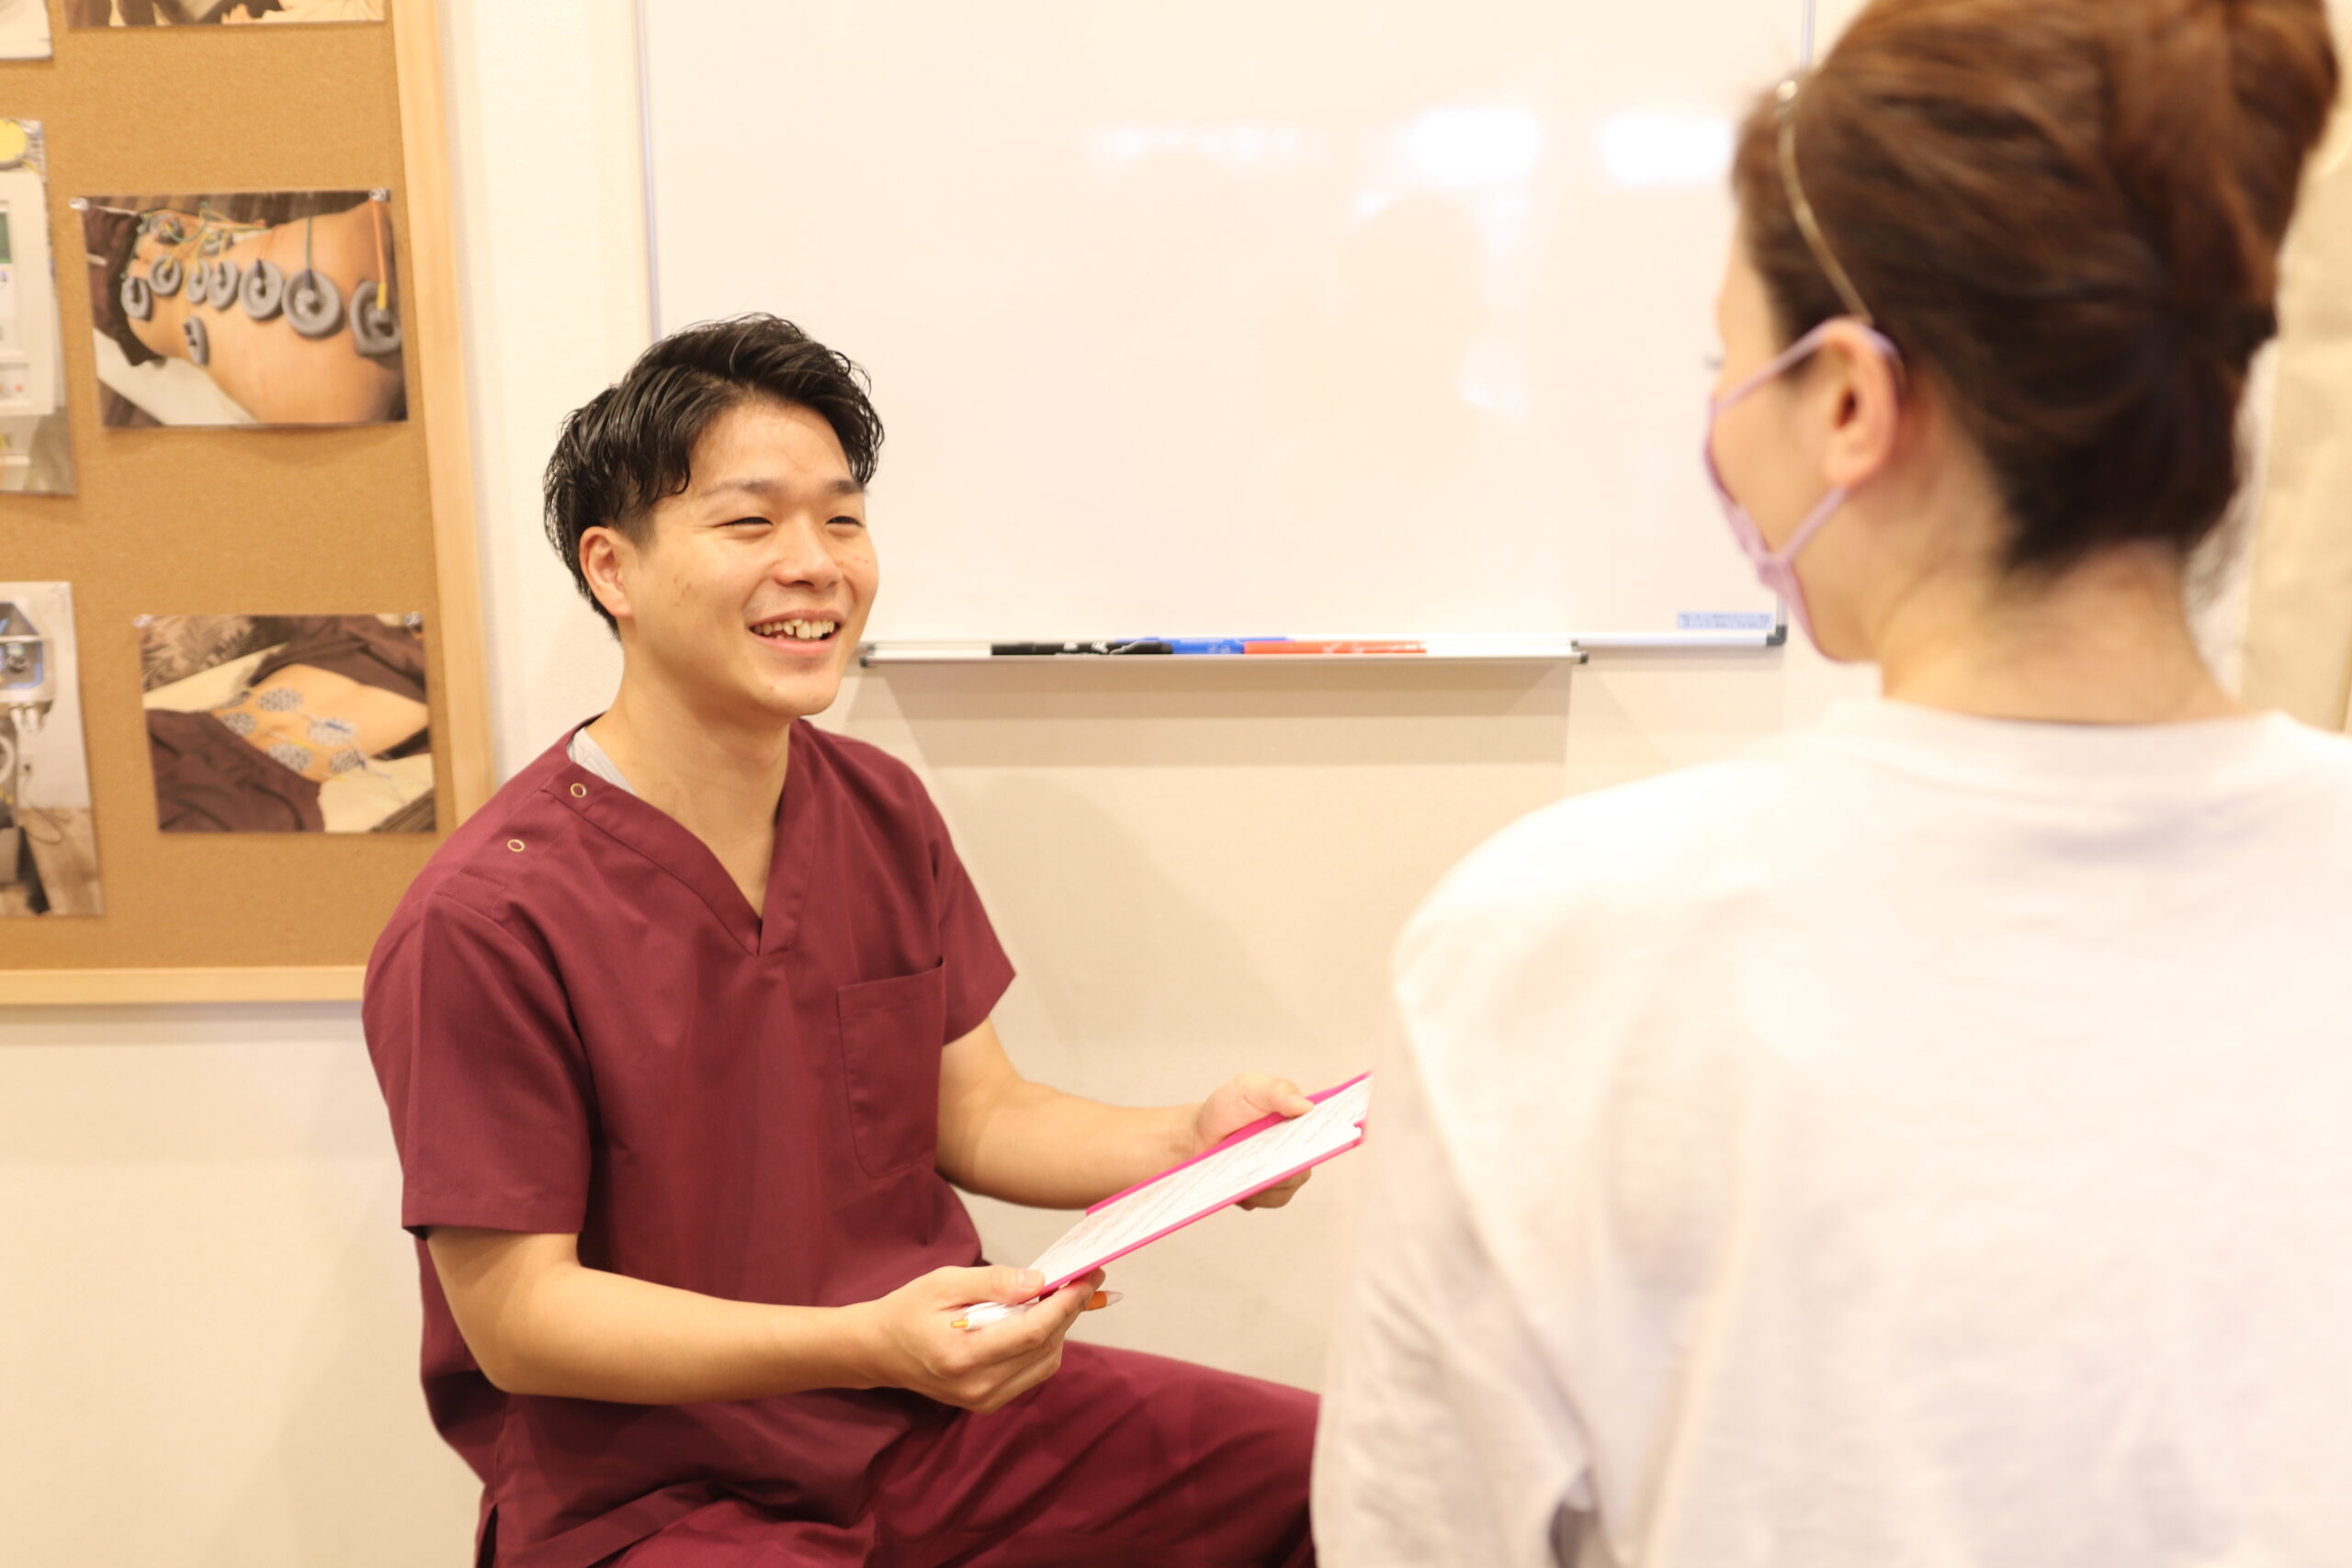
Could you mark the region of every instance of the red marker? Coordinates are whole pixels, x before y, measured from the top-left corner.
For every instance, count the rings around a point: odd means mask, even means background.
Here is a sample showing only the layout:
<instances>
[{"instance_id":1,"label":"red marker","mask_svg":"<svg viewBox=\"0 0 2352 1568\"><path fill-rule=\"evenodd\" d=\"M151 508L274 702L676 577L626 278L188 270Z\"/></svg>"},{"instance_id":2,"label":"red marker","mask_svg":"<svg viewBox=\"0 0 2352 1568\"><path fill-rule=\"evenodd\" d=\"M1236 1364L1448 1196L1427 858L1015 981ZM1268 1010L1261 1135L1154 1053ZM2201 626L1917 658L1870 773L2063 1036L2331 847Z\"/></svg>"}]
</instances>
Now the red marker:
<instances>
[{"instance_id":1,"label":"red marker","mask_svg":"<svg viewBox=\"0 0 2352 1568\"><path fill-rule=\"evenodd\" d=\"M1350 655L1371 654L1414 655L1428 653L1427 645L1417 641L1247 641L1242 646L1245 655L1307 654L1312 655Z\"/></svg>"}]
</instances>

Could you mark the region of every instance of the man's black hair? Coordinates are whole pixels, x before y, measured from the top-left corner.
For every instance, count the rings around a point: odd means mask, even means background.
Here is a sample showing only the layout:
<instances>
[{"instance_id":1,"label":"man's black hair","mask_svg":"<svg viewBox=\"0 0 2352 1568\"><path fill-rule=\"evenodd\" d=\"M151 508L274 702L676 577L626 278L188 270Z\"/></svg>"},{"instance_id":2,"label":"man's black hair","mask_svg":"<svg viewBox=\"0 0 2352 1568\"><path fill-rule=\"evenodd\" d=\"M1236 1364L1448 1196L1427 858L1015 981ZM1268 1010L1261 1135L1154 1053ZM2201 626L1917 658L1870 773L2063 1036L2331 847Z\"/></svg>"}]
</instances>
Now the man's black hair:
<instances>
[{"instance_id":1,"label":"man's black hair","mask_svg":"<svg viewBox=\"0 0 2352 1568\"><path fill-rule=\"evenodd\" d=\"M814 341L790 321L757 313L688 327L650 345L620 379L566 418L544 479L545 530L582 592L609 626L617 626L589 587L580 561L580 541L586 529L607 525L639 545L649 539L653 505L687 489L694 446L719 413L748 400L764 398L809 409L831 425L860 485L870 483L884 434L869 398L865 372L844 356Z\"/></svg>"}]
</instances>

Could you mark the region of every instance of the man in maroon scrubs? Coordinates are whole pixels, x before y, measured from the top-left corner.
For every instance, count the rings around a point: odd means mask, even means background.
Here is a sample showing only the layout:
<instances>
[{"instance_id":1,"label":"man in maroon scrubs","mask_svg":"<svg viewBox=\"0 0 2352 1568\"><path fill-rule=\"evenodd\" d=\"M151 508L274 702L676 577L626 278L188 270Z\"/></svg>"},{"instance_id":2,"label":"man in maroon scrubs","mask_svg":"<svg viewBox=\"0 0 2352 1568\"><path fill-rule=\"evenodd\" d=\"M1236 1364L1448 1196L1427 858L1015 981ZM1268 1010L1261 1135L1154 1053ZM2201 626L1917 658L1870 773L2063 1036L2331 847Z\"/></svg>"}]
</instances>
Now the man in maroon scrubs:
<instances>
[{"instance_id":1,"label":"man in maroon scrubs","mask_svg":"<svg viewBox=\"0 0 2352 1568\"><path fill-rule=\"evenodd\" d=\"M1315 1400L1305 1393L1170 1360L1062 1342L1100 1276L979 1331L950 1326L966 1303L1024 1299L1041 1281L1011 1268L988 1269L956 1187L1035 1206L1078 1208L1123 1189L1268 1112L1308 1109L1294 1084L1250 1074L1183 1108L1114 1109L1023 1080L1006 1060L989 1017L1013 975L934 807L904 764L803 722L832 702L878 581L864 507L881 429L851 366L780 320L754 316L669 337L567 423L548 474L548 534L625 649L623 681L608 712L559 741L452 835L401 902L369 964L363 1019L404 1168L402 1223L421 1238L426 1398L436 1425L485 1482L481 1561L530 1568L853 1564L991 1568L1201 1568L1311 1562L1306 1508Z\"/></svg>"}]
</instances>

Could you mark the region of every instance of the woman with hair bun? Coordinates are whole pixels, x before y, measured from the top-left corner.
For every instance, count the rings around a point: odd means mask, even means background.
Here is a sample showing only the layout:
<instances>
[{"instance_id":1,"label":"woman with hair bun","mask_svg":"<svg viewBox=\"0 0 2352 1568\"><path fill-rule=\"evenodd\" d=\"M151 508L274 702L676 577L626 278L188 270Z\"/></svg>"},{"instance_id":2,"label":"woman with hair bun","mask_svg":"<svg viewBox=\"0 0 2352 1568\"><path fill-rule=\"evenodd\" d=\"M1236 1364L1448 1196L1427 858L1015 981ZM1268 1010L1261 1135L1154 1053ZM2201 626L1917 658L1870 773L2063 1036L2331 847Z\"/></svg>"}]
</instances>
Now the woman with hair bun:
<instances>
[{"instance_id":1,"label":"woman with hair bun","mask_svg":"<svg viewBox=\"0 0 2352 1568\"><path fill-rule=\"evenodd\" d=\"M1816 71L1764 97L1740 129L1733 177L1741 220L1717 308L1725 352L1706 446L1735 537L1828 657L1877 664L1884 694L1726 762L1563 802L1512 827L1457 867L1412 921L1396 957L1406 1045L1383 1074L1363 1277L1340 1332L1318 1442L1315 1526L1326 1564L1736 1568L2151 1568L2170 1563L2335 1568L2352 1544L2352 743L2240 708L2199 658L2182 598L2185 560L2221 522L2242 477L2237 423L2251 358L2274 332L2278 259L2304 168L2337 94L2337 63L2319 0L1878 0Z\"/></svg>"}]
</instances>

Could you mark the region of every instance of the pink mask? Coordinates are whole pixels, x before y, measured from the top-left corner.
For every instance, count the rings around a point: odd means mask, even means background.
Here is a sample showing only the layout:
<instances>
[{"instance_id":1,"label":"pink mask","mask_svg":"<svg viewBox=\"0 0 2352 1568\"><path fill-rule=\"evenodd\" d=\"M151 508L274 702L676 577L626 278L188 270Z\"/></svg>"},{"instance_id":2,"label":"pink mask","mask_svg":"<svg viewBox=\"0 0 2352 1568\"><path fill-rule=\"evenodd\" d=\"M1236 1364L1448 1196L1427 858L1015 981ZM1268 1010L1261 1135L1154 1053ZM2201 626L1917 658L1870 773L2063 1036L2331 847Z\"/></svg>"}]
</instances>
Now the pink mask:
<instances>
[{"instance_id":1,"label":"pink mask","mask_svg":"<svg viewBox=\"0 0 2352 1568\"><path fill-rule=\"evenodd\" d=\"M1850 491L1845 487L1834 488L1802 522L1781 551L1773 552L1753 518L1731 493L1713 457L1713 446L1715 424L1721 414L1817 352L1831 322L1823 322L1722 397L1711 399L1703 460L1731 530L1763 586L1786 601L1810 642L1821 649L1793 561L1818 531L1842 508ZM1892 342L1867 325L1853 321L1898 370L1902 363L1900 352Z\"/></svg>"}]
</instances>

